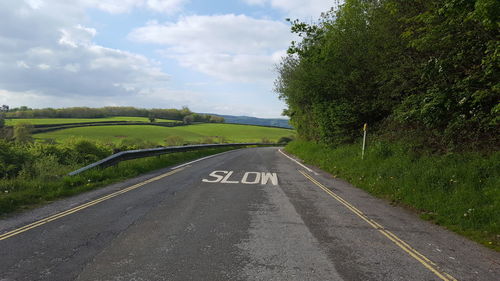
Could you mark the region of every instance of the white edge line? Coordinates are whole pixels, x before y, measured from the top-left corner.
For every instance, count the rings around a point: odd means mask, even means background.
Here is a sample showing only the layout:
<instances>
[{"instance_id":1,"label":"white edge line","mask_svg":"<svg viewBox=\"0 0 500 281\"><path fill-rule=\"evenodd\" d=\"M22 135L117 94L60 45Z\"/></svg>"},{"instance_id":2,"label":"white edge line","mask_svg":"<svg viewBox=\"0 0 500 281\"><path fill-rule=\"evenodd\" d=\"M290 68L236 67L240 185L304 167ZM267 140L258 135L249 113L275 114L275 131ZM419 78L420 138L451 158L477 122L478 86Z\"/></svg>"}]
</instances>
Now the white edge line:
<instances>
[{"instance_id":1,"label":"white edge line","mask_svg":"<svg viewBox=\"0 0 500 281\"><path fill-rule=\"evenodd\" d=\"M285 156L299 165L304 168L308 171L315 174L315 175L319 175L319 174L304 165L291 157L287 155L283 152L281 151L283 150L279 149L279 152Z\"/></svg>"},{"instance_id":2,"label":"white edge line","mask_svg":"<svg viewBox=\"0 0 500 281\"><path fill-rule=\"evenodd\" d=\"M231 151L227 151L212 155L207 156L202 158L197 159L193 161L188 162L171 168L171 170L174 170L191 164L196 162L200 161L217 156L227 153L235 151L233 150L229 150Z\"/></svg>"}]
</instances>

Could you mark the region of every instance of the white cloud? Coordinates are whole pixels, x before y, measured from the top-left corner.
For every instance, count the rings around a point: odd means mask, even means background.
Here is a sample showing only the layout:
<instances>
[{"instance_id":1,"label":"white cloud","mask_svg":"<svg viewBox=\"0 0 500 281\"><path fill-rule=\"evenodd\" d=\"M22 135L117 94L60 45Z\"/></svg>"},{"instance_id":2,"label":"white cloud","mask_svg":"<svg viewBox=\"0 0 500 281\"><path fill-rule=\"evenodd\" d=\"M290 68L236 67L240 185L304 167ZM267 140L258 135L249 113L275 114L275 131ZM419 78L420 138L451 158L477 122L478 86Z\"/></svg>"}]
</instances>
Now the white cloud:
<instances>
[{"instance_id":1,"label":"white cloud","mask_svg":"<svg viewBox=\"0 0 500 281\"><path fill-rule=\"evenodd\" d=\"M60 28L61 36L58 42L60 45L64 45L69 46L75 48L79 46L88 46L92 45L92 38L96 35L97 31L95 29L82 26L79 24L72 28Z\"/></svg>"},{"instance_id":2,"label":"white cloud","mask_svg":"<svg viewBox=\"0 0 500 281\"><path fill-rule=\"evenodd\" d=\"M104 96L125 101L147 92L168 88L169 76L162 71L158 63L150 60L144 56L97 45L92 41L97 31L81 24L85 18L83 13L73 6L68 6L61 0L48 1L12 2L8 3L0 2L0 16L3 20L0 30L0 89L11 97L24 92L23 97L37 95L48 100L74 99L81 97L99 101ZM40 101L40 99L23 98L29 101ZM59 102L51 105L62 104Z\"/></svg>"},{"instance_id":3,"label":"white cloud","mask_svg":"<svg viewBox=\"0 0 500 281\"><path fill-rule=\"evenodd\" d=\"M276 53L286 49L291 39L288 26L283 22L264 19L257 19L242 15L228 14L224 15L204 16L194 16L182 17L176 22L169 22L162 24L151 22L145 26L134 30L129 34L129 38L135 41L162 45L167 48L161 53L170 58L177 59L182 66L191 68L212 76L232 81L268 81L273 79L272 69L276 59Z\"/></svg>"},{"instance_id":4,"label":"white cloud","mask_svg":"<svg viewBox=\"0 0 500 281\"><path fill-rule=\"evenodd\" d=\"M118 99L112 96L103 96L98 99L94 98L90 98L86 95L56 96L37 91L8 91L0 89L0 104L7 104L13 107L25 106L38 108L51 107L61 107L84 106L94 107L111 106L129 106L131 105L141 107L156 108L164 106L179 108L184 105L196 104L196 93L176 91L159 90L132 96L125 99ZM78 103L74 104L77 99Z\"/></svg>"},{"instance_id":5,"label":"white cloud","mask_svg":"<svg viewBox=\"0 0 500 281\"><path fill-rule=\"evenodd\" d=\"M162 13L171 14L176 12L180 10L187 1L188 0L80 0L82 4L88 7L96 8L113 14L125 13L130 11L135 8L146 8L150 10Z\"/></svg>"},{"instance_id":6,"label":"white cloud","mask_svg":"<svg viewBox=\"0 0 500 281\"><path fill-rule=\"evenodd\" d=\"M188 1L184 0L147 0L145 3L146 7L147 7L152 10L165 13L172 13L177 11L181 9L181 7Z\"/></svg>"},{"instance_id":7,"label":"white cloud","mask_svg":"<svg viewBox=\"0 0 500 281\"><path fill-rule=\"evenodd\" d=\"M277 21L262 19L257 19L242 15L227 14L225 15L203 16L196 15L181 18L176 22L168 22L164 24L159 24L156 22L152 22L147 26L135 29L130 35L132 39L143 42L155 43L174 46L176 50L183 52L198 51L201 49L211 52L240 53L255 53L263 50L281 48L288 43L289 38L288 33L289 27L284 23Z\"/></svg>"},{"instance_id":8,"label":"white cloud","mask_svg":"<svg viewBox=\"0 0 500 281\"><path fill-rule=\"evenodd\" d=\"M47 64L40 64L39 63L38 68L42 70L47 70L51 68L51 66Z\"/></svg>"},{"instance_id":9,"label":"white cloud","mask_svg":"<svg viewBox=\"0 0 500 281\"><path fill-rule=\"evenodd\" d=\"M0 103L14 106L47 107L75 106L132 105L140 107L179 107L186 104L194 111L239 114L248 114L256 116L278 116L283 105L277 105L270 91L274 77L273 66L290 42L289 26L283 22L253 18L242 15L193 16L180 18L176 21L163 24L153 22L129 34L134 40L161 45L164 56L176 59L181 65L225 80L261 82L257 87L213 80L202 77L200 83L209 83L205 86L185 86L188 81L181 81L182 86L172 89L169 75L163 72L159 63L141 55L95 44L95 37L100 31L90 26L86 8L100 9L112 13L126 13L138 8L165 13L181 9L185 0L166 1L144 0L74 0L21 0L17 1L0 1L0 17L2 21L0 28Z\"/></svg>"},{"instance_id":10,"label":"white cloud","mask_svg":"<svg viewBox=\"0 0 500 281\"><path fill-rule=\"evenodd\" d=\"M41 0L26 0L26 3L33 9L37 9L41 8L44 4L45 3Z\"/></svg>"},{"instance_id":11,"label":"white cloud","mask_svg":"<svg viewBox=\"0 0 500 281\"><path fill-rule=\"evenodd\" d=\"M298 18L304 20L316 20L320 17L321 13L329 11L331 7L335 6L342 1L330 0L242 0L246 3L250 5L268 6L282 11L289 17L293 19Z\"/></svg>"},{"instance_id":12,"label":"white cloud","mask_svg":"<svg viewBox=\"0 0 500 281\"><path fill-rule=\"evenodd\" d=\"M22 61L17 61L17 66L21 68L29 69L30 67L31 66L27 65L27 63L21 60Z\"/></svg>"},{"instance_id":13,"label":"white cloud","mask_svg":"<svg viewBox=\"0 0 500 281\"><path fill-rule=\"evenodd\" d=\"M79 71L80 67L80 65L76 63L74 64L68 64L64 65L63 69L70 72L74 72L75 73Z\"/></svg>"}]
</instances>

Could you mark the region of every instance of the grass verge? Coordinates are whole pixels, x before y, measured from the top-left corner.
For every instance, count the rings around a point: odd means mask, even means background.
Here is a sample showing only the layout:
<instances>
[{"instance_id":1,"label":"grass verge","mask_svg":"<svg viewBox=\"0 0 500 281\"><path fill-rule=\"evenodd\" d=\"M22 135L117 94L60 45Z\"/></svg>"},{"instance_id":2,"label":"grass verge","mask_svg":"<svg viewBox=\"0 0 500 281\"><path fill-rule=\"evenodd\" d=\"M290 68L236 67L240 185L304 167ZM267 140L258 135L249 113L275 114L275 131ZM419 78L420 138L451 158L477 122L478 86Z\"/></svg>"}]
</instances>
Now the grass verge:
<instances>
[{"instance_id":1,"label":"grass verge","mask_svg":"<svg viewBox=\"0 0 500 281\"><path fill-rule=\"evenodd\" d=\"M157 157L152 157L133 160L122 162L115 166L104 169L98 169L90 170L75 176L67 176L51 179L41 179L25 180L17 178L0 180L0 216L17 211L32 208L52 201L56 199L65 197L91 190L137 176L144 173L202 157L219 153L234 149L235 148L214 148L195 151L183 152L162 155ZM65 174L76 168L67 166Z\"/></svg>"},{"instance_id":2,"label":"grass verge","mask_svg":"<svg viewBox=\"0 0 500 281\"><path fill-rule=\"evenodd\" d=\"M415 152L405 145L380 142L372 144L368 149L364 160L361 160L359 144L341 146L336 148L304 141L294 141L286 146L285 150L297 156L306 162L316 166L336 177L342 178L374 195L411 208L417 211L422 218L443 226L495 250L500 252L500 152L495 152L487 156L471 153L438 155Z\"/></svg>"}]
</instances>

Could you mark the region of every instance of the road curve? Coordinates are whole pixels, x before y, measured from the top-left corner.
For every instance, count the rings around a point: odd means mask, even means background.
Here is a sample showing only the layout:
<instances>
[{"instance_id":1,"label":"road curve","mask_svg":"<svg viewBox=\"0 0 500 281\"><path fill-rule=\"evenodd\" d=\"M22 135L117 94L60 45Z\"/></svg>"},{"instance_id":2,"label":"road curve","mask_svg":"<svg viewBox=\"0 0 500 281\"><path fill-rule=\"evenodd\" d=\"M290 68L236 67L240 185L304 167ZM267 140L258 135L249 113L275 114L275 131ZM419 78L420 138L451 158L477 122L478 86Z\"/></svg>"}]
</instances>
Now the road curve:
<instances>
[{"instance_id":1,"label":"road curve","mask_svg":"<svg viewBox=\"0 0 500 281\"><path fill-rule=\"evenodd\" d=\"M414 214L402 208L395 207L319 170L299 164L276 148L247 148L228 152L179 167L169 168L60 201L0 221L0 280L280 280L500 280L500 254L485 248L437 226L421 220Z\"/></svg>"}]
</instances>

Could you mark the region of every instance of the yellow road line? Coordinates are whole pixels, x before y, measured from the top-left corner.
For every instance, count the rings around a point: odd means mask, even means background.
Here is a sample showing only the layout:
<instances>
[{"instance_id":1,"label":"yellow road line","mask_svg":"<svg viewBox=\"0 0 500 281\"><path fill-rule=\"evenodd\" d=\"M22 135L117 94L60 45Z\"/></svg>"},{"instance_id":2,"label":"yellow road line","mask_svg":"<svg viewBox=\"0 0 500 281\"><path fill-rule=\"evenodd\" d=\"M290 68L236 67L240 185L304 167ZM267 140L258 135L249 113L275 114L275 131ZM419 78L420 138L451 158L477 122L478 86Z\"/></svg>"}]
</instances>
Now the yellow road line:
<instances>
[{"instance_id":1,"label":"yellow road line","mask_svg":"<svg viewBox=\"0 0 500 281\"><path fill-rule=\"evenodd\" d=\"M152 182L154 182L171 175L176 173L186 168L187 167L183 167L169 172L142 182L112 193L94 200L59 213L53 215L24 226L2 234L0 236L0 241L16 235L58 219L74 213L92 206L122 194L138 188Z\"/></svg>"},{"instance_id":2,"label":"yellow road line","mask_svg":"<svg viewBox=\"0 0 500 281\"><path fill-rule=\"evenodd\" d=\"M457 281L456 279L447 273L443 272L440 272L436 264L420 253L398 237L393 233L387 230L381 225L368 217L361 211L344 199L333 192L325 186L311 176L305 172L299 170L300 173L313 183L319 187L328 194L346 207L363 220L382 234L407 253L418 261L425 267L432 272L441 279L445 281Z\"/></svg>"}]
</instances>

